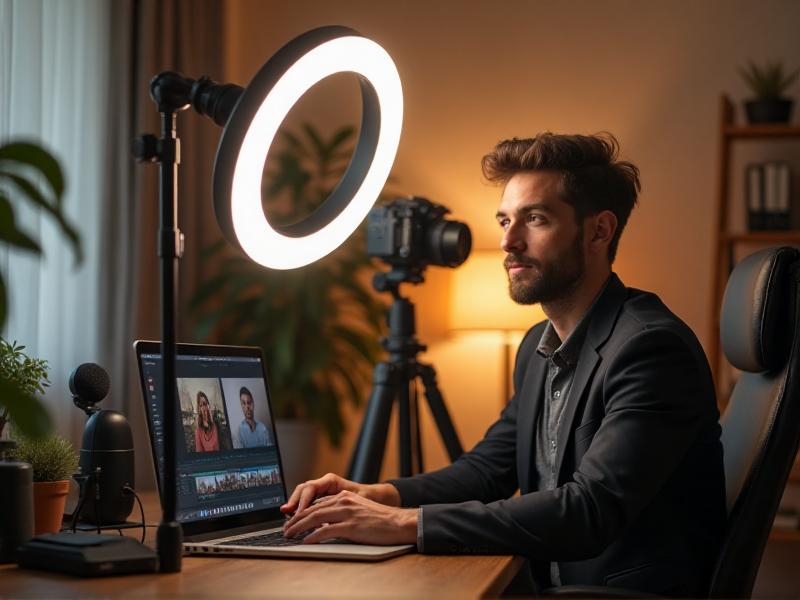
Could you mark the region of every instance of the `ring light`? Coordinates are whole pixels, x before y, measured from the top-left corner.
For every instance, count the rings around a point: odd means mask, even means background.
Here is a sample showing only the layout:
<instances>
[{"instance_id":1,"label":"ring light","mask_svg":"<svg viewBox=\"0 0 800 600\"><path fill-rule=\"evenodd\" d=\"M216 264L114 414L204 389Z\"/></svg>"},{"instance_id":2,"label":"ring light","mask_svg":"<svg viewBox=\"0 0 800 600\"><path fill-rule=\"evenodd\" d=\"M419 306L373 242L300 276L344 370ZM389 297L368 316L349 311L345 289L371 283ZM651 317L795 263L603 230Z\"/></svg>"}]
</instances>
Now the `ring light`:
<instances>
[{"instance_id":1,"label":"ring light","mask_svg":"<svg viewBox=\"0 0 800 600\"><path fill-rule=\"evenodd\" d=\"M205 76L195 81L172 72L163 72L152 79L149 90L161 116L161 138L145 134L135 141L133 152L140 161L160 163L158 254L161 262L161 320L163 367L161 393L164 406L164 463L162 520L156 532L160 571L180 572L182 529L177 519L176 431L178 410L176 379L176 305L179 264L184 240L177 226L178 207L176 182L180 151L176 128L176 114L190 106L225 128L216 155L213 179L214 203L217 219L225 236L258 263L271 268L286 269L304 266L328 254L346 240L364 218L386 182L398 147L403 112L401 83L395 65L383 48L346 27L322 27L299 36L280 49L262 68L245 90L233 84L217 85ZM304 93L322 79L345 71L359 75L362 99L362 120L358 143L344 176L328 199L310 216L288 227L274 228L264 214L261 198L261 179L268 153L278 129L291 108Z\"/></svg>"},{"instance_id":2,"label":"ring light","mask_svg":"<svg viewBox=\"0 0 800 600\"><path fill-rule=\"evenodd\" d=\"M403 113L401 84L397 70L390 56L377 44L344 27L324 27L307 33L291 41L267 62L244 91L229 118L219 146L214 174L214 200L217 217L226 236L258 264L275 269L291 269L311 263L331 252L347 239L365 217L387 180L398 147ZM270 224L264 213L261 192L262 175L269 150L284 118L302 95L318 82L333 74L351 72L360 76L362 103L361 131L353 156L344 177L326 202L305 219L287 227L277 228Z\"/></svg>"}]
</instances>

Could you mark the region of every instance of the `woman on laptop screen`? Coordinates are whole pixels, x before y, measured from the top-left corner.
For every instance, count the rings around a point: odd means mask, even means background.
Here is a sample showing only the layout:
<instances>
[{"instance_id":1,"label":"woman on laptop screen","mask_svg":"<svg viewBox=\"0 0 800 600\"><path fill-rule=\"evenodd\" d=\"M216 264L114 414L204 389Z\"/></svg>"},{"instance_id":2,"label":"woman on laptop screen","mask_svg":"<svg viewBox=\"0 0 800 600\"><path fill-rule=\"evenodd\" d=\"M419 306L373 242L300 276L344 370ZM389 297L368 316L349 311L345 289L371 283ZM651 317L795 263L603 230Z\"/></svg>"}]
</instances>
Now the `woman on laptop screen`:
<instances>
[{"instance_id":1,"label":"woman on laptop screen","mask_svg":"<svg viewBox=\"0 0 800 600\"><path fill-rule=\"evenodd\" d=\"M218 428L212 417L210 403L206 394L202 391L197 391L197 402L198 424L195 433L195 448L197 452L219 451L219 435Z\"/></svg>"}]
</instances>

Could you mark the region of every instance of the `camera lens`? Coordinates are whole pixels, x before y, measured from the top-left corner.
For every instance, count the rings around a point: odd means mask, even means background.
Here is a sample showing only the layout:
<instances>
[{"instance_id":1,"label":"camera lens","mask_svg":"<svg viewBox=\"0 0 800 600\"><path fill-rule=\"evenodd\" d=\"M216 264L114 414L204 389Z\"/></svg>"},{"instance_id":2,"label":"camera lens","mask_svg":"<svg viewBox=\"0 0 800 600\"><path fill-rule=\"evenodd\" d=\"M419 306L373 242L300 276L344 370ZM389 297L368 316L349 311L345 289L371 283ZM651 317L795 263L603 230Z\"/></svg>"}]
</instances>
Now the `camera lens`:
<instances>
[{"instance_id":1,"label":"camera lens","mask_svg":"<svg viewBox=\"0 0 800 600\"><path fill-rule=\"evenodd\" d=\"M467 225L461 222L455 221L442 220L435 223L428 229L426 243L431 264L439 266L455 267L463 263L467 258L471 249L471 233Z\"/></svg>"}]
</instances>

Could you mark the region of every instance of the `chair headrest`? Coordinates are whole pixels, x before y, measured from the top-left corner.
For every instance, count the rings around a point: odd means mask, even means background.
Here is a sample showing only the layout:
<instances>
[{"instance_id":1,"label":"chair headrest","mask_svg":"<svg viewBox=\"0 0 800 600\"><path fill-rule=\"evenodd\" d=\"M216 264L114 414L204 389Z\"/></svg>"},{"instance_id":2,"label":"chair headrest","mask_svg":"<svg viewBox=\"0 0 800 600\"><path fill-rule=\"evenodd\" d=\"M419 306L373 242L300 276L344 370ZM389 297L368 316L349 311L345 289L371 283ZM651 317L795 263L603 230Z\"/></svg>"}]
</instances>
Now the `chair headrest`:
<instances>
[{"instance_id":1,"label":"chair headrest","mask_svg":"<svg viewBox=\"0 0 800 600\"><path fill-rule=\"evenodd\" d=\"M800 255L800 249L789 247L776 247L759 251L749 256L737 264L730 277L724 294L720 326L722 346L725 354L732 365L741 370L752 372L774 371L782 367L788 355L788 349L794 327L794 282L791 270ZM793 315L788 323L785 314Z\"/></svg>"}]
</instances>

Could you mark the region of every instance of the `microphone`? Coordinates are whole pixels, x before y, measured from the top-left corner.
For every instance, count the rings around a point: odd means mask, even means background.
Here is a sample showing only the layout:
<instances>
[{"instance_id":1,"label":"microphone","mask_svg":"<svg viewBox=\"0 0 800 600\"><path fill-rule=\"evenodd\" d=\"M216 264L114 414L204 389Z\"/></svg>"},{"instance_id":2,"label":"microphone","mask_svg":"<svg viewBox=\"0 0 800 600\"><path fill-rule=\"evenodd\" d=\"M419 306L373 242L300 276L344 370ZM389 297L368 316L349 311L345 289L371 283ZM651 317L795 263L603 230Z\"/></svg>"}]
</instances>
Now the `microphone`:
<instances>
[{"instance_id":1,"label":"microphone","mask_svg":"<svg viewBox=\"0 0 800 600\"><path fill-rule=\"evenodd\" d=\"M100 366L94 363L85 363L78 366L71 374L69 378L69 388L73 396L73 403L90 416L100 410L94 405L100 402L107 396L110 386L110 380L106 371Z\"/></svg>"},{"instance_id":2,"label":"microphone","mask_svg":"<svg viewBox=\"0 0 800 600\"><path fill-rule=\"evenodd\" d=\"M80 474L74 478L80 483L80 497L75 514L81 521L99 526L124 522L132 511L134 498L129 489L135 489L133 435L128 421L122 413L113 410L99 409L96 405L107 396L110 386L109 376L102 367L94 363L85 363L78 366L70 375L69 386L75 405L89 415L83 432L79 464Z\"/></svg>"}]
</instances>

